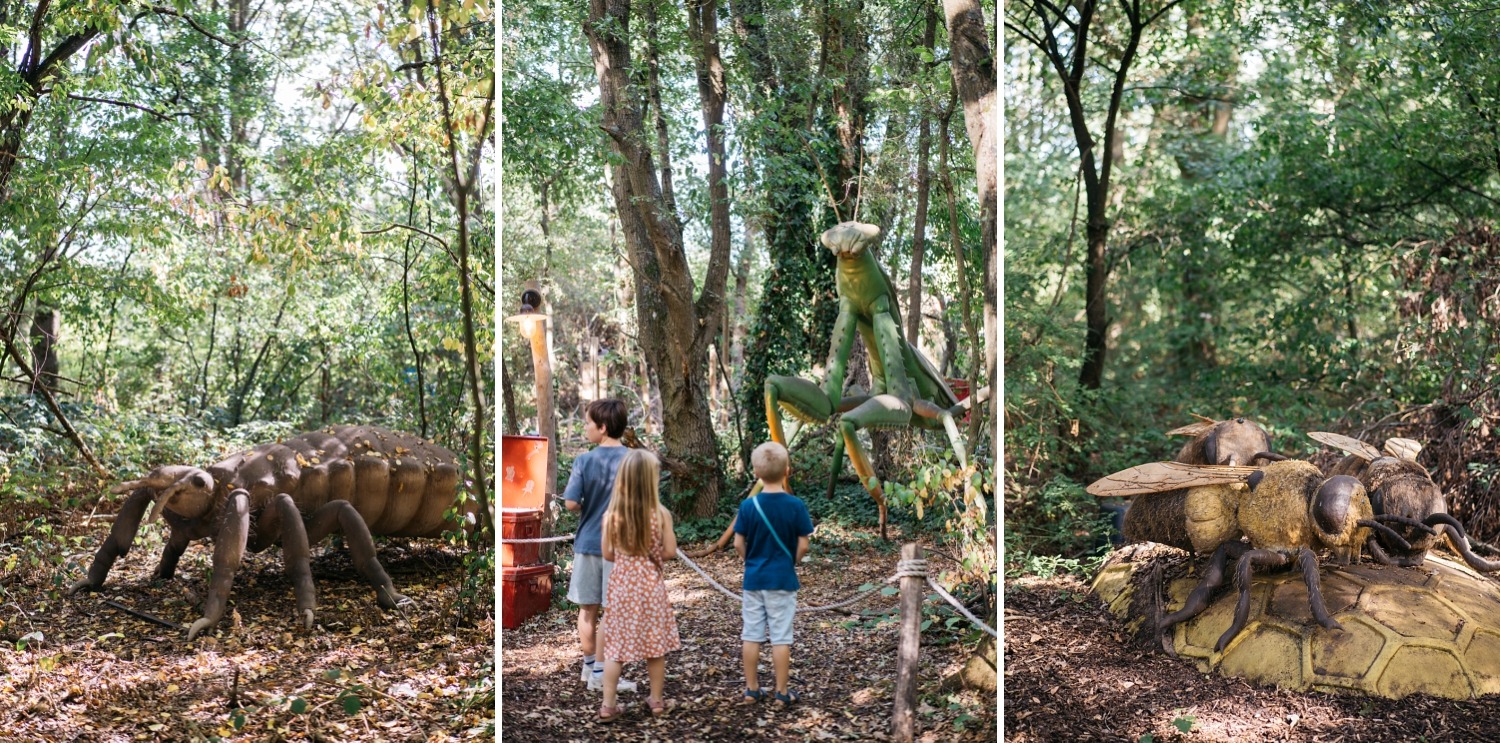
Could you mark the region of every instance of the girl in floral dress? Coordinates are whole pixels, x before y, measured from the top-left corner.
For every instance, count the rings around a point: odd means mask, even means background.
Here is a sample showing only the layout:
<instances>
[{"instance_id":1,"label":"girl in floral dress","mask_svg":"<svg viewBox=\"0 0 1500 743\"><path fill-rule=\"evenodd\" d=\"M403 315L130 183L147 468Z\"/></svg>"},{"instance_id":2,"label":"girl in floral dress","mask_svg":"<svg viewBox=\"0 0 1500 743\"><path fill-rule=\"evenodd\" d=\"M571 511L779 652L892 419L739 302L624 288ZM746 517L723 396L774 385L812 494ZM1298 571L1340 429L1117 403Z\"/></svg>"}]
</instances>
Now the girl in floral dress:
<instances>
[{"instance_id":1,"label":"girl in floral dress","mask_svg":"<svg viewBox=\"0 0 1500 743\"><path fill-rule=\"evenodd\" d=\"M636 449L628 453L620 463L611 500L602 525L602 558L614 562L607 588L606 604L611 608L604 620L604 700L598 716L601 721L611 721L623 714L617 703L617 685L624 663L646 659L651 691L647 703L653 716L664 713L665 653L681 648L675 615L668 598L663 575L663 561L677 556L672 514L659 502L658 490L659 466L656 457L648 451Z\"/></svg>"}]
</instances>

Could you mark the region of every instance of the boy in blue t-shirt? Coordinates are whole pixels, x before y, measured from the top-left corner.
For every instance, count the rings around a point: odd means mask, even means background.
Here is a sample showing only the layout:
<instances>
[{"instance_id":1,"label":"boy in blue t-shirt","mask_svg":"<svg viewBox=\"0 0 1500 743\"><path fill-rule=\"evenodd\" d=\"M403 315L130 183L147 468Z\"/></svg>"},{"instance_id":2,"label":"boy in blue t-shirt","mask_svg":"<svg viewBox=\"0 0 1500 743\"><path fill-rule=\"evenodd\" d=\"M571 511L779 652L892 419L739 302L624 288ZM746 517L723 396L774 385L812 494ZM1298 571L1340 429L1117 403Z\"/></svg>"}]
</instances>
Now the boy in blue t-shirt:
<instances>
[{"instance_id":1,"label":"boy in blue t-shirt","mask_svg":"<svg viewBox=\"0 0 1500 743\"><path fill-rule=\"evenodd\" d=\"M603 648L602 628L599 618L612 563L603 560L601 544L602 521L610 501L619 464L629 450L620 441L628 421L625 403L616 399L600 399L589 404L584 415L584 432L589 441L597 446L574 460L564 495L567 510L579 513L579 523L573 546L575 554L567 600L580 605L577 625L583 661L580 677L592 689L603 689L603 659L594 655ZM635 691L636 683L621 678L618 688L622 691Z\"/></svg>"},{"instance_id":2,"label":"boy in blue t-shirt","mask_svg":"<svg viewBox=\"0 0 1500 743\"><path fill-rule=\"evenodd\" d=\"M797 700L797 695L789 690L793 616L796 609L796 592L801 587L794 568L810 550L810 536L814 529L808 510L803 501L787 492L789 457L785 447L775 442L767 442L757 447L752 454L752 467L763 488L762 492L742 503L735 521L735 549L744 560L742 654L746 684L741 704L752 704L765 696L759 687L758 668L761 643L768 642L772 645L776 705L784 706Z\"/></svg>"}]
</instances>

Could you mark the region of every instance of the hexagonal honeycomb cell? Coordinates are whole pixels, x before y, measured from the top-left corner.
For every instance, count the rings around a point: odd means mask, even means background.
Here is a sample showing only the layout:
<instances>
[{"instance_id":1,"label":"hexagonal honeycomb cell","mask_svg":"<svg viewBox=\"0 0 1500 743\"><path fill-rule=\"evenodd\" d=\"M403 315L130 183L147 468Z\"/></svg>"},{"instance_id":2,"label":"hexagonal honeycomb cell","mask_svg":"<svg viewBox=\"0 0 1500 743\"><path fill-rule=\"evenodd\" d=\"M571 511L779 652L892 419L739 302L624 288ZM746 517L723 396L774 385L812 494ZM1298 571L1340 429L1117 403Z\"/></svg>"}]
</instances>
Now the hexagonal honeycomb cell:
<instances>
[{"instance_id":1,"label":"hexagonal honeycomb cell","mask_svg":"<svg viewBox=\"0 0 1500 743\"><path fill-rule=\"evenodd\" d=\"M1344 630L1325 630L1320 627L1310 635L1312 667L1315 674L1342 679L1359 679L1365 676L1380 656L1386 644L1386 636L1368 618L1359 616L1343 616L1340 622Z\"/></svg>"},{"instance_id":2,"label":"hexagonal honeycomb cell","mask_svg":"<svg viewBox=\"0 0 1500 743\"><path fill-rule=\"evenodd\" d=\"M1397 650L1379 672L1380 676L1375 688L1380 695L1395 699L1399 699L1413 693L1423 693L1451 698L1469 698L1472 694L1472 688L1457 657L1449 650L1430 647L1408 645Z\"/></svg>"},{"instance_id":3,"label":"hexagonal honeycomb cell","mask_svg":"<svg viewBox=\"0 0 1500 743\"><path fill-rule=\"evenodd\" d=\"M1293 622L1304 624L1315 624L1306 584L1299 571L1292 575L1278 576L1279 581L1275 586L1268 611L1271 615ZM1341 575L1334 574L1320 580L1320 591L1330 616L1345 611L1355 605L1363 589L1361 585Z\"/></svg>"},{"instance_id":4,"label":"hexagonal honeycomb cell","mask_svg":"<svg viewBox=\"0 0 1500 743\"><path fill-rule=\"evenodd\" d=\"M1205 611L1186 623L1186 644L1205 651L1213 651L1220 637L1232 624L1238 593L1237 589L1232 585L1228 585L1212 601ZM1252 584L1249 617L1252 622L1261 614L1271 587L1259 582Z\"/></svg>"},{"instance_id":5,"label":"hexagonal honeycomb cell","mask_svg":"<svg viewBox=\"0 0 1500 743\"><path fill-rule=\"evenodd\" d=\"M1249 678L1265 683L1294 688L1303 688L1301 637L1277 627L1261 623L1249 624L1226 650L1220 664L1220 671L1227 675Z\"/></svg>"},{"instance_id":6,"label":"hexagonal honeycomb cell","mask_svg":"<svg viewBox=\"0 0 1500 743\"><path fill-rule=\"evenodd\" d=\"M1484 629L1476 631L1463 656L1463 661L1469 670L1475 685L1477 694L1489 694L1500 693L1500 632Z\"/></svg>"},{"instance_id":7,"label":"hexagonal honeycomb cell","mask_svg":"<svg viewBox=\"0 0 1500 743\"><path fill-rule=\"evenodd\" d=\"M1361 608L1367 614L1399 634L1408 637L1423 637L1452 641L1456 638L1464 618L1447 605L1437 599L1433 591L1399 586L1372 586L1364 595Z\"/></svg>"}]
</instances>

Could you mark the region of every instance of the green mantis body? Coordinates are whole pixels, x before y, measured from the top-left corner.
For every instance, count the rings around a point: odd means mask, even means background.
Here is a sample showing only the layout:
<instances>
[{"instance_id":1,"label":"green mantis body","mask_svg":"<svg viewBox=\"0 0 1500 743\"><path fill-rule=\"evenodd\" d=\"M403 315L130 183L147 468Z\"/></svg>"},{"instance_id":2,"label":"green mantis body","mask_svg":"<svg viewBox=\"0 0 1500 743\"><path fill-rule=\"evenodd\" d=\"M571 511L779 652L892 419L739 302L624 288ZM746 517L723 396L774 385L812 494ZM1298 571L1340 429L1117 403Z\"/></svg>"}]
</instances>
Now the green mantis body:
<instances>
[{"instance_id":1,"label":"green mantis body","mask_svg":"<svg viewBox=\"0 0 1500 743\"><path fill-rule=\"evenodd\" d=\"M945 431L962 467L967 465L965 447L953 417L964 408L932 363L901 337L900 307L892 284L868 247L879 237L879 227L847 221L823 232L822 241L838 258L836 282L840 309L833 331L827 364L827 375L822 387L799 377L771 375L765 381L766 413L772 439L785 445L788 440L779 415L782 410L802 422L823 423L840 413L840 437L835 444L834 461L846 450L861 482L879 505L881 536L886 538L886 505L882 487L865 449L856 435L859 429L890 429L914 426ZM848 361L857 332L867 348L871 382L869 394L844 398L843 393Z\"/></svg>"}]
</instances>

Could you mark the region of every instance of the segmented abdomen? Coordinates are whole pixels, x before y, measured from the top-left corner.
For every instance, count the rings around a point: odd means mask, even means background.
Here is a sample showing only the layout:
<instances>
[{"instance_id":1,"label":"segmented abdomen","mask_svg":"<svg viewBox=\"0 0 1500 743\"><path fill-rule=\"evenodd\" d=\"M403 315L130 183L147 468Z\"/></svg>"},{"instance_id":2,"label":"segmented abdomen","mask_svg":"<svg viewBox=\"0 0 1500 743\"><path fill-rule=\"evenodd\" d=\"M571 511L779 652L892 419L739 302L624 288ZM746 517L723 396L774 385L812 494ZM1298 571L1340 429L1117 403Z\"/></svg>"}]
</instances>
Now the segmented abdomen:
<instances>
[{"instance_id":1,"label":"segmented abdomen","mask_svg":"<svg viewBox=\"0 0 1500 743\"><path fill-rule=\"evenodd\" d=\"M435 537L452 528L445 515L455 502L461 477L455 454L442 447L416 437L371 426L336 426L300 434L283 442L258 446L214 465L209 471L224 488L245 487L251 494L252 508L266 504L278 493L290 494L303 514L310 514L332 500L346 500L354 506L374 535Z\"/></svg>"}]
</instances>

